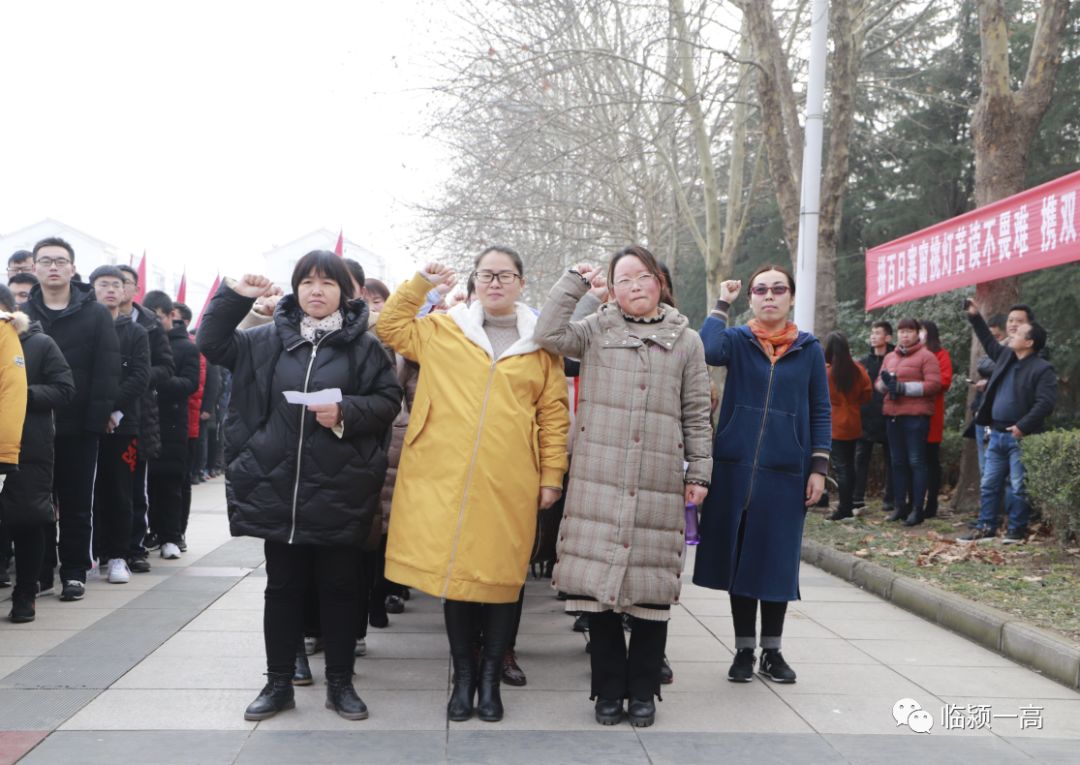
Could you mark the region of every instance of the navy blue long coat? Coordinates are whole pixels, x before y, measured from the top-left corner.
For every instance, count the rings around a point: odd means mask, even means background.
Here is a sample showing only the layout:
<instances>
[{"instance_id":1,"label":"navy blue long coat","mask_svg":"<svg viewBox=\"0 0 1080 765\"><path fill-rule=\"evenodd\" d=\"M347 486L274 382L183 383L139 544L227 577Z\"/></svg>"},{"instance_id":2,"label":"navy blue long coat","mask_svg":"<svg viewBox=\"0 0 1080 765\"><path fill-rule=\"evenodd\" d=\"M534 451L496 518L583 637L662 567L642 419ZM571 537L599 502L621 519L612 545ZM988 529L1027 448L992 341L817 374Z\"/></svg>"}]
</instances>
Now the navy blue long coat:
<instances>
[{"instance_id":1,"label":"navy blue long coat","mask_svg":"<svg viewBox=\"0 0 1080 765\"><path fill-rule=\"evenodd\" d=\"M831 448L831 410L823 349L815 336L799 331L797 339L774 366L747 325L728 329L725 322L714 315L707 318L701 331L708 365L728 367L715 442L712 484L703 508L693 583L761 600L784 601L799 599L798 577L805 512L805 493L813 455L826 456Z\"/></svg>"}]
</instances>

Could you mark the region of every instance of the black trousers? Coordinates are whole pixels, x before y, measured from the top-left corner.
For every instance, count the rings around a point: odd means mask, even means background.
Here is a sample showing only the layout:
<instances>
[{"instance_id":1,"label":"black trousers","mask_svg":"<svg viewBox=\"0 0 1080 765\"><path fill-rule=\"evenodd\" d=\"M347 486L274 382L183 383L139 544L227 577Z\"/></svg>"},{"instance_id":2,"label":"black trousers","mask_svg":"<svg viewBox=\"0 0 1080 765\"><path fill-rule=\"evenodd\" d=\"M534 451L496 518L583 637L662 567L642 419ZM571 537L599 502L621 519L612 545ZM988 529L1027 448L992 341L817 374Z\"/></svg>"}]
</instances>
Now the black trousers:
<instances>
[{"instance_id":1,"label":"black trousers","mask_svg":"<svg viewBox=\"0 0 1080 765\"><path fill-rule=\"evenodd\" d=\"M832 444L832 462L838 485L838 510L850 512L854 505L855 473L855 454L858 440L841 440L833 439Z\"/></svg>"},{"instance_id":2,"label":"black trousers","mask_svg":"<svg viewBox=\"0 0 1080 765\"><path fill-rule=\"evenodd\" d=\"M60 581L76 580L85 583L87 571L92 567L93 503L95 479L97 470L100 435L85 432L76 434L57 435L55 439L55 455L53 489L58 504Z\"/></svg>"},{"instance_id":3,"label":"black trousers","mask_svg":"<svg viewBox=\"0 0 1080 765\"><path fill-rule=\"evenodd\" d=\"M736 641L736 648L753 647L756 634L757 611L759 603L761 608L761 644L763 648L779 648L788 604L786 601L765 601L729 593Z\"/></svg>"},{"instance_id":4,"label":"black trousers","mask_svg":"<svg viewBox=\"0 0 1080 765\"><path fill-rule=\"evenodd\" d=\"M137 445L135 437L131 435L108 434L101 437L98 455L98 464L93 507L93 552L98 559L126 558L129 550L132 524L133 479L137 460Z\"/></svg>"},{"instance_id":5,"label":"black trousers","mask_svg":"<svg viewBox=\"0 0 1080 765\"><path fill-rule=\"evenodd\" d=\"M876 441L861 439L857 442L855 454L855 475L853 495L853 501L856 506L864 505L872 454L875 445L880 446L884 451L885 477L885 489L883 501L886 506L892 506L894 502L890 449L887 441Z\"/></svg>"},{"instance_id":6,"label":"black trousers","mask_svg":"<svg viewBox=\"0 0 1080 765\"><path fill-rule=\"evenodd\" d=\"M182 488L186 480L186 475L170 475L154 474L151 469L148 482L150 502L149 506L151 527L162 542L178 544L180 540L183 499Z\"/></svg>"},{"instance_id":7,"label":"black trousers","mask_svg":"<svg viewBox=\"0 0 1080 765\"><path fill-rule=\"evenodd\" d=\"M938 507L938 496L940 492L942 477L942 467L940 457L941 443L933 443L927 442L926 447L927 471L927 496L925 506L926 513L933 515L937 513Z\"/></svg>"},{"instance_id":8,"label":"black trousers","mask_svg":"<svg viewBox=\"0 0 1080 765\"><path fill-rule=\"evenodd\" d=\"M143 557L147 552L143 546L143 541L149 528L149 492L147 471L148 467L147 462L143 458L138 458L132 475L132 521L129 542L129 557Z\"/></svg>"},{"instance_id":9,"label":"black trousers","mask_svg":"<svg viewBox=\"0 0 1080 765\"><path fill-rule=\"evenodd\" d=\"M53 524L33 524L29 525L6 525L2 527L13 546L15 559L15 578L14 595L32 597L36 595L39 577L43 564L47 529L51 530Z\"/></svg>"},{"instance_id":10,"label":"black trousers","mask_svg":"<svg viewBox=\"0 0 1080 765\"><path fill-rule=\"evenodd\" d=\"M591 697L612 700L627 698L642 700L650 700L659 693L661 666L666 647L668 621L654 621L631 617L632 623L628 649L623 626L622 615L613 611L589 614L590 659L592 672Z\"/></svg>"},{"instance_id":11,"label":"black trousers","mask_svg":"<svg viewBox=\"0 0 1080 765\"><path fill-rule=\"evenodd\" d=\"M267 540L264 545L267 574L264 610L264 636L268 673L293 673L297 650L304 631L304 610L309 586L313 583L318 592L321 630L324 646L327 675L352 674L360 593L358 548L287 544Z\"/></svg>"},{"instance_id":12,"label":"black trousers","mask_svg":"<svg viewBox=\"0 0 1080 765\"><path fill-rule=\"evenodd\" d=\"M191 487L192 485L190 473L191 468L196 458L198 446L198 439L188 439L187 462L184 473L184 478L181 484L181 492L180 535L186 534L191 506Z\"/></svg>"}]
</instances>

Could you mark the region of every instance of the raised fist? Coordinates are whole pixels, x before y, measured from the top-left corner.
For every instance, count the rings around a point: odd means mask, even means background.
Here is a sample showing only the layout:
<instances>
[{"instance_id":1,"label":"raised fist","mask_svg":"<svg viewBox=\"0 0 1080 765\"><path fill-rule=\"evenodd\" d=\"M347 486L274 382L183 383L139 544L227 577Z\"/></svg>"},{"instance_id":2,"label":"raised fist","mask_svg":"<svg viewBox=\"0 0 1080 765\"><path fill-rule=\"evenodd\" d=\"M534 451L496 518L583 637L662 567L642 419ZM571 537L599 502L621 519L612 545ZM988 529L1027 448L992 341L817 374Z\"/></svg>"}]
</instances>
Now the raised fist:
<instances>
[{"instance_id":1,"label":"raised fist","mask_svg":"<svg viewBox=\"0 0 1080 765\"><path fill-rule=\"evenodd\" d=\"M452 279L456 279L454 270L450 267L437 262L429 262L418 272L429 282L436 286L447 282Z\"/></svg>"},{"instance_id":2,"label":"raised fist","mask_svg":"<svg viewBox=\"0 0 1080 765\"><path fill-rule=\"evenodd\" d=\"M742 284L741 280L728 280L721 283L720 288L719 299L732 305L739 295L741 291Z\"/></svg>"},{"instance_id":3,"label":"raised fist","mask_svg":"<svg viewBox=\"0 0 1080 765\"><path fill-rule=\"evenodd\" d=\"M244 274L237 282L232 285L232 288L236 293L249 298L258 298L268 294L273 287L272 283L266 276L251 274Z\"/></svg>"}]
</instances>

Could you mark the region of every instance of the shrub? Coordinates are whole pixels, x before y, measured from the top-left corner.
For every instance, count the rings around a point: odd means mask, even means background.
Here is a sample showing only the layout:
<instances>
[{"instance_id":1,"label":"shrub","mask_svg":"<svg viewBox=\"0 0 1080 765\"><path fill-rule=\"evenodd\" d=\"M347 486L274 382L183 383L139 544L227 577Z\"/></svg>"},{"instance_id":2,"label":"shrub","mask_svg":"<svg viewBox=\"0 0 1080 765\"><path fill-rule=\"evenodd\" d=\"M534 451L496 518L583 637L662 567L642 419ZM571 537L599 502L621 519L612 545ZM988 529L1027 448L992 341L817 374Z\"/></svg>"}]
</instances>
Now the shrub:
<instances>
[{"instance_id":1,"label":"shrub","mask_svg":"<svg viewBox=\"0 0 1080 765\"><path fill-rule=\"evenodd\" d=\"M1024 438L1021 443L1028 492L1033 504L1042 510L1044 518L1049 520L1057 537L1064 543L1080 533L1080 430L1059 430Z\"/></svg>"}]
</instances>

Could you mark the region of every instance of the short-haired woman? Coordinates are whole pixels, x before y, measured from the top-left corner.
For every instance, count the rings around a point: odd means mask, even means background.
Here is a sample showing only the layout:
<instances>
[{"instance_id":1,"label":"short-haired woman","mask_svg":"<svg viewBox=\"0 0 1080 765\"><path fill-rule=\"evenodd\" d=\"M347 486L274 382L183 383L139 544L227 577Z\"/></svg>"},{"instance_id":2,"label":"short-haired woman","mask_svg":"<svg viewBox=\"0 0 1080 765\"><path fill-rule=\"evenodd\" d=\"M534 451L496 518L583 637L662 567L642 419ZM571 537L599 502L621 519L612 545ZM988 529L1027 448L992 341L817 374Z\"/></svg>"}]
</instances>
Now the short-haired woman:
<instances>
[{"instance_id":1,"label":"short-haired woman","mask_svg":"<svg viewBox=\"0 0 1080 765\"><path fill-rule=\"evenodd\" d=\"M360 592L359 548L378 519L379 492L387 470L386 434L400 406L401 390L385 350L367 330L368 310L363 300L353 300L352 280L342 260L329 251L312 251L299 260L292 275L292 292L277 304L272 322L243 332L236 329L256 299L269 293L272 285L264 276L246 275L237 283L224 284L209 304L198 331L198 345L209 361L231 369L234 383L227 421L226 490L231 533L264 539L267 575L264 622L268 683L245 711L245 720L262 720L295 706L292 681L298 644L302 637L305 594L311 580L318 592L326 661L327 707L349 720L365 719L369 712L351 684ZM297 391L306 394L339 389L340 401L304 405L288 403L283 393Z\"/></svg>"},{"instance_id":2,"label":"short-haired woman","mask_svg":"<svg viewBox=\"0 0 1080 765\"><path fill-rule=\"evenodd\" d=\"M890 452L895 502L895 511L887 517L888 521L903 521L905 526L914 526L923 522L928 479L927 458L927 440L936 397L941 390L941 367L937 357L926 348L920 339L920 324L915 318L904 318L897 324L898 346L886 356L875 387L886 396L883 406Z\"/></svg>"},{"instance_id":3,"label":"short-haired woman","mask_svg":"<svg viewBox=\"0 0 1080 765\"><path fill-rule=\"evenodd\" d=\"M534 540L538 509L550 506L559 498L567 462L568 401L562 361L532 340L536 317L528 307L518 302L524 285L523 260L510 248L494 247L483 251L473 264L477 298L470 307L460 302L448 311L417 317L429 290L441 284L452 284L456 277L448 266L432 262L397 290L385 304L376 328L379 337L397 352L421 366L393 497L385 571L387 579L444 599L444 616L453 664L453 687L447 709L450 721L466 721L476 712L482 721L500 721L504 711L499 689L503 660L517 623L517 607ZM483 641L479 669L473 665L473 637L482 625Z\"/></svg>"},{"instance_id":4,"label":"short-haired woman","mask_svg":"<svg viewBox=\"0 0 1080 765\"><path fill-rule=\"evenodd\" d=\"M788 319L795 298L795 281L782 266L765 265L751 274L749 302L753 317L746 326L727 327L727 312L741 290L741 281L724 281L717 304L700 331L708 364L728 367L715 440L712 485L702 516L693 583L729 592L734 625L736 654L727 678L735 683L753 680L756 621L760 603L761 626L759 674L777 683L795 683L796 675L780 653L787 602L799 599L799 564L805 512L822 497L831 444L831 413L825 359L820 342Z\"/></svg>"},{"instance_id":5,"label":"short-haired woman","mask_svg":"<svg viewBox=\"0 0 1080 765\"><path fill-rule=\"evenodd\" d=\"M588 612L595 718L601 725L617 724L624 715L623 698L630 700L625 715L635 728L653 725L671 605L678 602L684 558L686 504L700 505L705 500L712 470L709 379L701 341L685 317L663 299L667 292L664 276L653 254L636 245L619 251L609 260L607 281L614 298L584 320L570 320L597 269L582 263L553 286L536 327L536 339L550 350L580 360L580 386L574 454L551 586L568 593L567 610ZM629 650L623 634L622 614L629 615L632 625Z\"/></svg>"}]
</instances>

